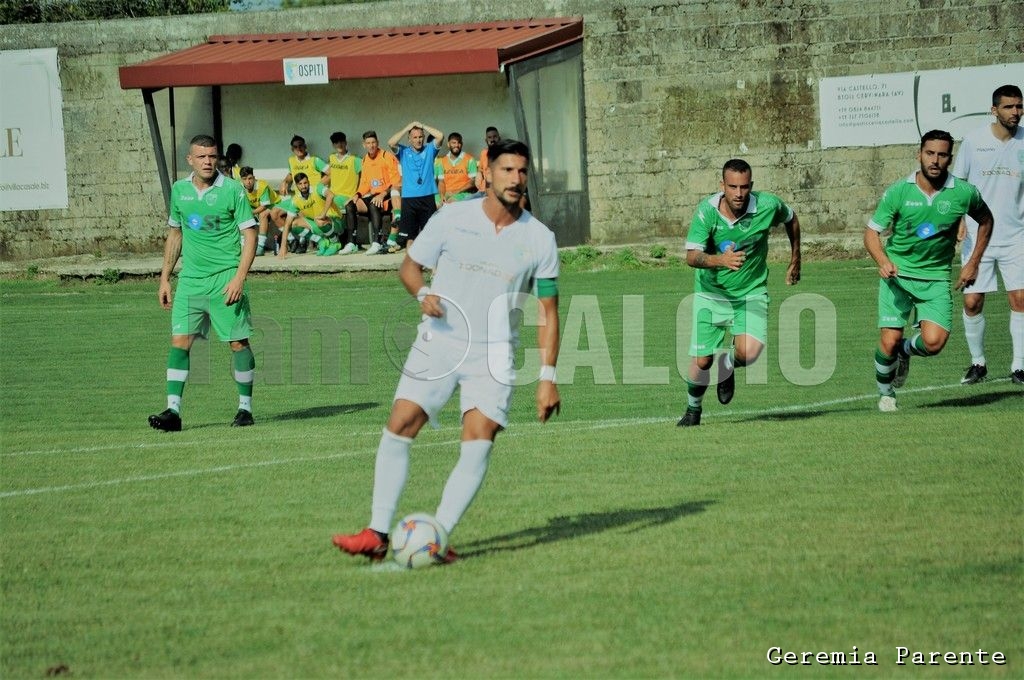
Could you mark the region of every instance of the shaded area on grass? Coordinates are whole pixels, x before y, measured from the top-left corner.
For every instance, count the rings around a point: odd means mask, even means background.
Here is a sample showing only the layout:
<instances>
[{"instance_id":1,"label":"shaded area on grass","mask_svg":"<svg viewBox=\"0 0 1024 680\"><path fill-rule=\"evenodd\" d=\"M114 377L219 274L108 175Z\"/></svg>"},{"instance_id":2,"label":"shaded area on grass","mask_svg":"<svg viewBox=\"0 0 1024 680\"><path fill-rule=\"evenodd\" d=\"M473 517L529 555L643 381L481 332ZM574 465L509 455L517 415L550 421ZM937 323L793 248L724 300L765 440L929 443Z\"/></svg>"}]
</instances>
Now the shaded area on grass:
<instances>
[{"instance_id":1,"label":"shaded area on grass","mask_svg":"<svg viewBox=\"0 0 1024 680\"><path fill-rule=\"evenodd\" d=\"M735 420L734 422L778 421L791 421L804 420L834 413L834 411L817 410L801 411L783 411L779 411L769 412ZM862 411L862 408L858 408L857 411Z\"/></svg>"},{"instance_id":2,"label":"shaded area on grass","mask_svg":"<svg viewBox=\"0 0 1024 680\"><path fill-rule=\"evenodd\" d=\"M996 403L1008 399L1021 399L1024 395L1024 390L1017 392L1007 391L991 392L960 397L954 397L938 401L928 404L922 404L921 408L955 408L988 405Z\"/></svg>"},{"instance_id":3,"label":"shaded area on grass","mask_svg":"<svg viewBox=\"0 0 1024 680\"><path fill-rule=\"evenodd\" d=\"M377 408L382 405L378 402L359 402L361 403L317 406L280 413L266 418L264 420L275 421L298 420L321 418L344 415Z\"/></svg>"},{"instance_id":4,"label":"shaded area on grass","mask_svg":"<svg viewBox=\"0 0 1024 680\"><path fill-rule=\"evenodd\" d=\"M630 527L630 533L669 523L682 517L703 512L715 500L686 501L672 506L652 508L625 509L550 518L546 525L529 528L468 543L459 552L461 558L524 549L615 529Z\"/></svg>"}]
</instances>

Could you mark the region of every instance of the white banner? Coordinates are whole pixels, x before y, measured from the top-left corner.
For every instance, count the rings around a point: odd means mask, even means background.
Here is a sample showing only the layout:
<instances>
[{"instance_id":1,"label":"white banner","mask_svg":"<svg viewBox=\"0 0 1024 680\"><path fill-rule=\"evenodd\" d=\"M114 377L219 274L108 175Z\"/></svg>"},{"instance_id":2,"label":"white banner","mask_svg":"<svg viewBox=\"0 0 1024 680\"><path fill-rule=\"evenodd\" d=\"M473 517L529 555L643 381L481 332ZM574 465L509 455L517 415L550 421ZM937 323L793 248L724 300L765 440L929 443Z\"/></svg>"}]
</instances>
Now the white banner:
<instances>
[{"instance_id":1,"label":"white banner","mask_svg":"<svg viewBox=\"0 0 1024 680\"><path fill-rule=\"evenodd\" d=\"M3 95L0 99L0 211L51 209L67 209L69 204L68 197L61 87L56 48L0 51L0 79L3 83Z\"/></svg>"},{"instance_id":2,"label":"white banner","mask_svg":"<svg viewBox=\"0 0 1024 680\"><path fill-rule=\"evenodd\" d=\"M1024 63L942 70L820 79L819 85L819 110L822 148L889 145L918 143L924 133L933 129L944 129L959 140L969 130L991 120L991 93L1003 84L1013 84L1024 87Z\"/></svg>"},{"instance_id":3,"label":"white banner","mask_svg":"<svg viewBox=\"0 0 1024 680\"><path fill-rule=\"evenodd\" d=\"M329 83L327 57L313 57L309 58L283 58L284 85L324 84Z\"/></svg>"}]
</instances>

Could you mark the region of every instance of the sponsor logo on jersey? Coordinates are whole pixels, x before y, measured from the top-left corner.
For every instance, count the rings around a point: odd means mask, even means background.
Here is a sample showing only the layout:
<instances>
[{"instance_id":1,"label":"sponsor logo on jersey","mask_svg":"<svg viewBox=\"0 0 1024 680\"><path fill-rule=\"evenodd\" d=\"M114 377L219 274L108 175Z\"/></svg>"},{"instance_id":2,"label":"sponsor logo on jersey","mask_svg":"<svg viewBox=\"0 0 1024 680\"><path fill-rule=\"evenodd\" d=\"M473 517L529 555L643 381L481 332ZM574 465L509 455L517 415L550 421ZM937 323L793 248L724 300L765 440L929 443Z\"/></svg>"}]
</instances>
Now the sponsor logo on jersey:
<instances>
[{"instance_id":1,"label":"sponsor logo on jersey","mask_svg":"<svg viewBox=\"0 0 1024 680\"><path fill-rule=\"evenodd\" d=\"M916 231L917 236L922 239L927 239L936 234L938 230L937 230L936 226L930 223L924 223L919 225Z\"/></svg>"},{"instance_id":2,"label":"sponsor logo on jersey","mask_svg":"<svg viewBox=\"0 0 1024 680\"><path fill-rule=\"evenodd\" d=\"M948 200L941 200L936 203L936 208L939 214L945 215L950 213L952 208L952 203Z\"/></svg>"},{"instance_id":3,"label":"sponsor logo on jersey","mask_svg":"<svg viewBox=\"0 0 1024 680\"><path fill-rule=\"evenodd\" d=\"M189 215L186 221L189 228L197 231L203 229L204 220L202 215L195 213Z\"/></svg>"}]
</instances>

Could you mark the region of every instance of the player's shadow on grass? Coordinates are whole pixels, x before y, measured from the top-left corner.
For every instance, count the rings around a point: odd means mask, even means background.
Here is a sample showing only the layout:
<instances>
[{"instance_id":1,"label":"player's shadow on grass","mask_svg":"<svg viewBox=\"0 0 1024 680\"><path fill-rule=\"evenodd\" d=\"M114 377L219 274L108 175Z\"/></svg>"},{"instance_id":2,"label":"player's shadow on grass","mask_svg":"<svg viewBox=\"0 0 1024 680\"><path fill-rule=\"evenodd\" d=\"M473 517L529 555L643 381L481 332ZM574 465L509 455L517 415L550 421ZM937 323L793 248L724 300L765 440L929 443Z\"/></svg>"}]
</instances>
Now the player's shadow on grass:
<instances>
[{"instance_id":1,"label":"player's shadow on grass","mask_svg":"<svg viewBox=\"0 0 1024 680\"><path fill-rule=\"evenodd\" d=\"M553 517L545 525L475 541L459 546L459 557L473 557L502 552L516 551L614 529L621 529L634 532L669 523L683 517L703 512L715 500L702 500L681 503L672 506L653 508L612 510L612 511Z\"/></svg>"},{"instance_id":2,"label":"player's shadow on grass","mask_svg":"<svg viewBox=\"0 0 1024 680\"><path fill-rule=\"evenodd\" d=\"M789 411L769 412L745 418L738 419L732 422L780 421L799 421L826 415L829 411L816 410L818 411ZM723 418L727 416L723 413Z\"/></svg>"},{"instance_id":3,"label":"player's shadow on grass","mask_svg":"<svg viewBox=\"0 0 1024 680\"><path fill-rule=\"evenodd\" d=\"M954 397L927 404L923 404L921 408L956 408L987 405L992 404L1008 399L1020 399L1024 396L1024 392L990 392L988 393L976 394L960 397Z\"/></svg>"},{"instance_id":4,"label":"player's shadow on grass","mask_svg":"<svg viewBox=\"0 0 1024 680\"><path fill-rule=\"evenodd\" d=\"M267 420L274 421L314 419L343 415L380 407L380 402L360 402L362 403L318 406L285 412L268 417Z\"/></svg>"}]
</instances>

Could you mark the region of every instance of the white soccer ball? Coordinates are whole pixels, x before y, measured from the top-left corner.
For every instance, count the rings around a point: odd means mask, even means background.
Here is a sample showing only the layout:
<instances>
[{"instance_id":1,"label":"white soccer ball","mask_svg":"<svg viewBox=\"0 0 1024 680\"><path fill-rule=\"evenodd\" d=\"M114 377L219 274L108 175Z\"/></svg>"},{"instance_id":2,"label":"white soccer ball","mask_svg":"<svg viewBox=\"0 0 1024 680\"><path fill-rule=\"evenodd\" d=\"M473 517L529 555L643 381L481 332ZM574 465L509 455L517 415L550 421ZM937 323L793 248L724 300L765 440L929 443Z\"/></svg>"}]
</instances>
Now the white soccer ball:
<instances>
[{"instance_id":1,"label":"white soccer ball","mask_svg":"<svg viewBox=\"0 0 1024 680\"><path fill-rule=\"evenodd\" d=\"M447 532L433 516L425 513L415 513L402 518L397 524L391 534L390 540L393 558L402 567L412 569L434 565L442 562L448 551L448 539Z\"/></svg>"}]
</instances>

